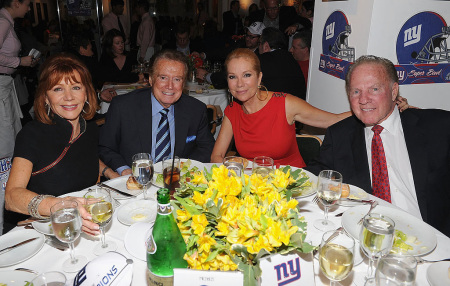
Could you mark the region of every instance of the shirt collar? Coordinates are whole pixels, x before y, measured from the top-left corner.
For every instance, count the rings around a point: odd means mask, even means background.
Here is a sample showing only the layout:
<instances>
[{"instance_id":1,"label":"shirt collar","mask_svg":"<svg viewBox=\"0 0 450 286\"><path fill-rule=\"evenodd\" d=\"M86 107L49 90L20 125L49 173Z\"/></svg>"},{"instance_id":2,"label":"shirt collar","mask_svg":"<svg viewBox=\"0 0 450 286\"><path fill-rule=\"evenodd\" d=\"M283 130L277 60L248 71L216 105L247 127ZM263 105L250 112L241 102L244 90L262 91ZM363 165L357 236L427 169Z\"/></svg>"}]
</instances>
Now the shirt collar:
<instances>
[{"instance_id":1,"label":"shirt collar","mask_svg":"<svg viewBox=\"0 0 450 286\"><path fill-rule=\"evenodd\" d=\"M382 126L384 130L386 130L390 133L394 135L399 131L400 121L400 117L399 110L395 106L393 111L389 116L389 117L379 124L378 125ZM371 130L373 127L374 126L369 126L365 128Z\"/></svg>"},{"instance_id":2,"label":"shirt collar","mask_svg":"<svg viewBox=\"0 0 450 286\"><path fill-rule=\"evenodd\" d=\"M152 110L152 117L156 115L162 110L165 108L158 102L154 96L153 92L151 92L151 96ZM169 114L173 114L174 110L174 106L172 105L168 108L169 110Z\"/></svg>"}]
</instances>

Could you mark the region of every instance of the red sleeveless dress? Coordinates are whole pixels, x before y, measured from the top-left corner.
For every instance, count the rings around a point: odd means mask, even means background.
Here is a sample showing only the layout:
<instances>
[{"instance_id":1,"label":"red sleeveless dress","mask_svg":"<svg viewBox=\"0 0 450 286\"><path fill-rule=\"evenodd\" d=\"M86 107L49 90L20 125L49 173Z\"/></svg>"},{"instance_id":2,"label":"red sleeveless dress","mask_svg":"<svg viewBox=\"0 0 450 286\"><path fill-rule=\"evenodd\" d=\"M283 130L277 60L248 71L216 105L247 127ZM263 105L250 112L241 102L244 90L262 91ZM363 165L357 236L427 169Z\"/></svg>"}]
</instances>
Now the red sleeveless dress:
<instances>
[{"instance_id":1,"label":"red sleeveless dress","mask_svg":"<svg viewBox=\"0 0 450 286\"><path fill-rule=\"evenodd\" d=\"M285 97L285 93L273 93L273 96L263 108L257 112L252 114L245 114L241 104L234 102L232 106L228 106L225 110L225 114L232 124L234 138L237 150L240 156L252 161L254 157L261 156L267 156L273 158L276 165L288 165L302 168L306 166L299 152L296 140L295 124L289 125L286 119Z\"/></svg>"}]
</instances>

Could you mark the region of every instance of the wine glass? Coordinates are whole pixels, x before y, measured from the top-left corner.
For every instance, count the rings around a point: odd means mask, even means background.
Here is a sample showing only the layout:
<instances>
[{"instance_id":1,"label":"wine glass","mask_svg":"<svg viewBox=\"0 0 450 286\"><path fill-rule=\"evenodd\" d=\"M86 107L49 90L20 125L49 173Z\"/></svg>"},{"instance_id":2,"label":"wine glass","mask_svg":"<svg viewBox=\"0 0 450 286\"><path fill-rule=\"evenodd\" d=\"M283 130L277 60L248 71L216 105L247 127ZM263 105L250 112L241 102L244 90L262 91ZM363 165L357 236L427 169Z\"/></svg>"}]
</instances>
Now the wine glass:
<instances>
[{"instance_id":1,"label":"wine glass","mask_svg":"<svg viewBox=\"0 0 450 286\"><path fill-rule=\"evenodd\" d=\"M324 233L323 235L321 244L319 250L319 263L321 271L327 278L331 280L330 286L341 285L335 281L340 281L346 278L353 268L354 260L355 243L354 239L345 232L345 230L332 230Z\"/></svg>"},{"instance_id":2,"label":"wine glass","mask_svg":"<svg viewBox=\"0 0 450 286\"><path fill-rule=\"evenodd\" d=\"M403 254L390 254L382 258L381 258L378 264L375 275L375 279L377 282L383 279L391 281L402 285L403 286L414 286L415 284L416 273L417 265L417 261L414 256Z\"/></svg>"},{"instance_id":3,"label":"wine glass","mask_svg":"<svg viewBox=\"0 0 450 286\"><path fill-rule=\"evenodd\" d=\"M144 197L144 199L152 199L149 193L149 185L153 177L154 172L152 156L148 153L138 153L132 156L133 163L132 166L132 174L138 183L142 186Z\"/></svg>"},{"instance_id":4,"label":"wine glass","mask_svg":"<svg viewBox=\"0 0 450 286\"><path fill-rule=\"evenodd\" d=\"M86 203L85 207L87 211L91 214L93 222L97 223L100 227L101 243L97 244L94 248L94 254L101 255L107 252L111 251L115 251L117 248L117 244L112 241L106 241L104 228L111 220L113 213L113 207L112 198L109 191L100 187L94 189L90 189L85 195Z\"/></svg>"},{"instance_id":5,"label":"wine glass","mask_svg":"<svg viewBox=\"0 0 450 286\"><path fill-rule=\"evenodd\" d=\"M47 272L43 273L36 277L31 281L31 285L36 286L64 286L67 280L65 275L63 273L56 271L50 271L52 272Z\"/></svg>"},{"instance_id":6,"label":"wine glass","mask_svg":"<svg viewBox=\"0 0 450 286\"><path fill-rule=\"evenodd\" d=\"M372 213L364 216L359 237L360 244L363 251L369 259L369 264L366 279L373 278L375 273L375 265L374 267L375 260L389 253L392 247L394 236L395 225L394 221L390 218L381 214L376 213Z\"/></svg>"},{"instance_id":7,"label":"wine glass","mask_svg":"<svg viewBox=\"0 0 450 286\"><path fill-rule=\"evenodd\" d=\"M266 177L271 173L273 172L274 162L275 161L271 158L266 156L259 156L254 158L252 168L252 174L256 173L257 174L261 175L262 177Z\"/></svg>"},{"instance_id":8,"label":"wine glass","mask_svg":"<svg viewBox=\"0 0 450 286\"><path fill-rule=\"evenodd\" d=\"M82 220L78 208L78 203L73 200L64 200L57 203L50 208L51 216L50 216L54 234L59 241L66 243L68 243L70 248L70 254L71 258L66 260L63 264L63 270L67 272L78 272L87 262L87 258L84 256L75 256L74 251L74 241L81 235Z\"/></svg>"},{"instance_id":9,"label":"wine glass","mask_svg":"<svg viewBox=\"0 0 450 286\"><path fill-rule=\"evenodd\" d=\"M335 228L335 224L328 220L328 210L330 206L335 204L340 198L342 190L342 183L343 177L339 172L331 170L324 170L320 172L318 177L317 190L317 196L320 201L324 207L324 213L325 219L319 219L314 221L314 226L318 229L322 231L327 231Z\"/></svg>"}]
</instances>

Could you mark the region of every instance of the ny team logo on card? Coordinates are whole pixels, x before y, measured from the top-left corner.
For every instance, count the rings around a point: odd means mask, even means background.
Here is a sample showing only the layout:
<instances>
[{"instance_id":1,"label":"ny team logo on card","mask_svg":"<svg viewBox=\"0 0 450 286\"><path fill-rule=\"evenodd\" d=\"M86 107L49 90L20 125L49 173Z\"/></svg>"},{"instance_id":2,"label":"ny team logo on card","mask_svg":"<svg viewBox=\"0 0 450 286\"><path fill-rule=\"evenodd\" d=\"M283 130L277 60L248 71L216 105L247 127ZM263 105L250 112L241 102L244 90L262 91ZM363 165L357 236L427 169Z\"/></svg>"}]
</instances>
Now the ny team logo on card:
<instances>
[{"instance_id":1,"label":"ny team logo on card","mask_svg":"<svg viewBox=\"0 0 450 286\"><path fill-rule=\"evenodd\" d=\"M351 27L344 12L338 10L333 12L328 18L324 26L322 40L322 52L318 70L329 74L338 78L344 79L347 69L355 59L355 48L349 46L349 37L351 33Z\"/></svg>"},{"instance_id":2,"label":"ny team logo on card","mask_svg":"<svg viewBox=\"0 0 450 286\"><path fill-rule=\"evenodd\" d=\"M426 11L414 15L407 20L399 31L396 44L396 51L398 63L396 66L399 77L400 84L446 83L444 82L450 82L450 51L448 48L449 42L450 28L442 16L435 12Z\"/></svg>"}]
</instances>

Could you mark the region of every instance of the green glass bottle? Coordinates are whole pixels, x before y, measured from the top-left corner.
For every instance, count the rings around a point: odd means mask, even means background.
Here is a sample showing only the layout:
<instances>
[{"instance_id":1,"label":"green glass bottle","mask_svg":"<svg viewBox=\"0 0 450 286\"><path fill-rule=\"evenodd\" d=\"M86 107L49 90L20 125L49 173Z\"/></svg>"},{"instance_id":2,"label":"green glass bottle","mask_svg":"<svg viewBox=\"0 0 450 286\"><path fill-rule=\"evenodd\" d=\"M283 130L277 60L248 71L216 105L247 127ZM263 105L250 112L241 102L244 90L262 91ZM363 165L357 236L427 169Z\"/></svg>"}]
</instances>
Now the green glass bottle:
<instances>
[{"instance_id":1,"label":"green glass bottle","mask_svg":"<svg viewBox=\"0 0 450 286\"><path fill-rule=\"evenodd\" d=\"M157 200L158 204L157 211L157 215L153 229L147 244L147 264L150 275L154 274L152 280L167 277L173 277L174 273L173 268L188 268L188 263L182 258L186 252L186 245L180 231L172 214L172 209L170 203L170 194L168 189L164 188L157 191Z\"/></svg>"}]
</instances>

